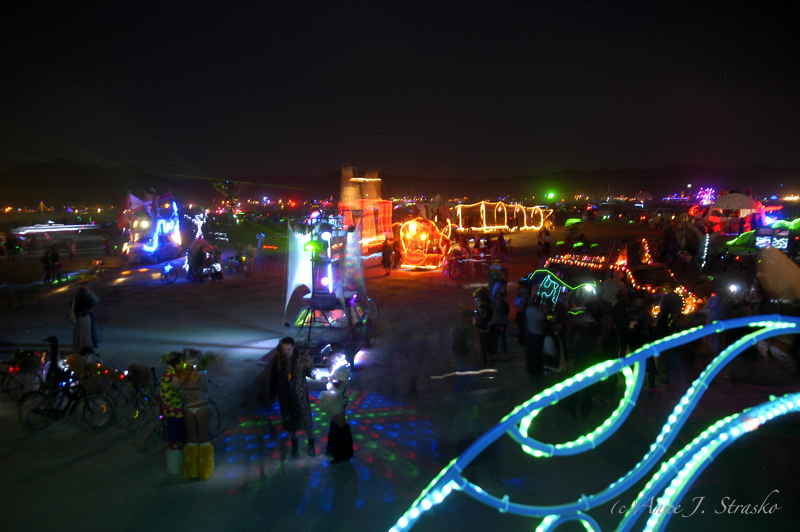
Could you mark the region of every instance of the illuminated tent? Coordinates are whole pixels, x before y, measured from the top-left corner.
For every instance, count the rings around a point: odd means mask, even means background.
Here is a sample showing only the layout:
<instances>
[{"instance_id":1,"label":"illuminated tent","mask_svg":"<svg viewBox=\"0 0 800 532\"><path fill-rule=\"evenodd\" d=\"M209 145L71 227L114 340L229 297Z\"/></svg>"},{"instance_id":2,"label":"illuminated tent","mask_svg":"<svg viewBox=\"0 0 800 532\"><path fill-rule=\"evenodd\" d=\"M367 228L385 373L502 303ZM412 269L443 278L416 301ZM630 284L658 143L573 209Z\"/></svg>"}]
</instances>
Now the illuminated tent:
<instances>
[{"instance_id":1,"label":"illuminated tent","mask_svg":"<svg viewBox=\"0 0 800 532\"><path fill-rule=\"evenodd\" d=\"M301 286L306 286L311 292L313 280L312 263L310 259L309 253L305 251L305 244L311 240L311 234L305 234L296 233L292 228L290 224L287 224L288 258L287 263L287 290L286 294L285 311L288 306L289 300L296 289Z\"/></svg>"},{"instance_id":2,"label":"illuminated tent","mask_svg":"<svg viewBox=\"0 0 800 532\"><path fill-rule=\"evenodd\" d=\"M194 240L190 246L188 250L188 255L190 259L197 253L197 251L201 250L207 247L211 248L212 246L208 241L201 237Z\"/></svg>"},{"instance_id":3,"label":"illuminated tent","mask_svg":"<svg viewBox=\"0 0 800 532\"><path fill-rule=\"evenodd\" d=\"M128 228L136 219L136 213L143 209L144 205L143 201L132 194L129 191L123 203L118 218L118 228L121 229Z\"/></svg>"},{"instance_id":4,"label":"illuminated tent","mask_svg":"<svg viewBox=\"0 0 800 532\"><path fill-rule=\"evenodd\" d=\"M782 302L800 301L800 268L789 258L777 249L770 247L760 251L760 259L757 264L758 270L757 277L767 295Z\"/></svg>"},{"instance_id":5,"label":"illuminated tent","mask_svg":"<svg viewBox=\"0 0 800 532\"><path fill-rule=\"evenodd\" d=\"M748 212L742 212L742 217L755 212L759 212L761 205L757 200L745 194L734 193L722 195L717 197L713 205L714 208L725 210L742 210Z\"/></svg>"}]
</instances>

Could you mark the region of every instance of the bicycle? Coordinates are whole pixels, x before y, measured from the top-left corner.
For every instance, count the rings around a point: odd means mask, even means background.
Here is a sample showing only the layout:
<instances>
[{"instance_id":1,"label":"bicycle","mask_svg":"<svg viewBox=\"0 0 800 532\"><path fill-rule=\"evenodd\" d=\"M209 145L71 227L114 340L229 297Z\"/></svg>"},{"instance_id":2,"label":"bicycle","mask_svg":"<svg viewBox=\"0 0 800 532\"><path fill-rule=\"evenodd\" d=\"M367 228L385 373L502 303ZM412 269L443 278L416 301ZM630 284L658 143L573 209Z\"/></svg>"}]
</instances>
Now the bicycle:
<instances>
[{"instance_id":1,"label":"bicycle","mask_svg":"<svg viewBox=\"0 0 800 532\"><path fill-rule=\"evenodd\" d=\"M448 275L453 279L459 279L463 275L464 271L467 267L467 259L459 258L454 261L452 261L448 268Z\"/></svg>"},{"instance_id":2,"label":"bicycle","mask_svg":"<svg viewBox=\"0 0 800 532\"><path fill-rule=\"evenodd\" d=\"M160 398L158 392L158 384L155 378L155 368L151 368L154 379L145 389L133 386L130 392L124 395L117 403L117 418L121 426L125 429L131 431L136 431L144 420L158 413Z\"/></svg>"},{"instance_id":3,"label":"bicycle","mask_svg":"<svg viewBox=\"0 0 800 532\"><path fill-rule=\"evenodd\" d=\"M176 280L178 275L177 270L171 262L167 262L162 270L160 279L168 283L172 283Z\"/></svg>"},{"instance_id":4,"label":"bicycle","mask_svg":"<svg viewBox=\"0 0 800 532\"><path fill-rule=\"evenodd\" d=\"M41 430L47 427L55 420L74 417L79 428L86 432L92 432L103 431L113 424L115 413L113 402L104 392L88 393L81 382L75 383L71 379L59 383L47 393L39 391L31 392L22 397L18 404L18 416L24 427L33 430Z\"/></svg>"},{"instance_id":5,"label":"bicycle","mask_svg":"<svg viewBox=\"0 0 800 532\"><path fill-rule=\"evenodd\" d=\"M371 319L377 318L378 310L377 306L371 298L367 297L365 301L362 297L361 301L366 309L368 314Z\"/></svg>"},{"instance_id":6,"label":"bicycle","mask_svg":"<svg viewBox=\"0 0 800 532\"><path fill-rule=\"evenodd\" d=\"M0 376L0 390L16 403L27 393L41 389L49 364L43 364L43 354L32 352L16 353L13 361L1 361L4 368Z\"/></svg>"},{"instance_id":7,"label":"bicycle","mask_svg":"<svg viewBox=\"0 0 800 532\"><path fill-rule=\"evenodd\" d=\"M163 410L160 406L158 413L151 416L144 420L136 430L135 443L138 450L143 454L149 456L157 456L165 451L169 442L167 427L167 418L163 415ZM207 399L210 411L209 430L209 439L211 439L219 434L221 430L221 419L218 408L215 402L211 398Z\"/></svg>"},{"instance_id":8,"label":"bicycle","mask_svg":"<svg viewBox=\"0 0 800 532\"><path fill-rule=\"evenodd\" d=\"M3 376L3 391L12 401L17 402L26 394L31 392L40 390L43 385L42 379L37 373L21 372L16 371L8 373Z\"/></svg>"},{"instance_id":9,"label":"bicycle","mask_svg":"<svg viewBox=\"0 0 800 532\"><path fill-rule=\"evenodd\" d=\"M239 258L235 257L228 257L225 267L225 273L230 274L236 272L242 272L246 273L248 266L242 262Z\"/></svg>"}]
</instances>

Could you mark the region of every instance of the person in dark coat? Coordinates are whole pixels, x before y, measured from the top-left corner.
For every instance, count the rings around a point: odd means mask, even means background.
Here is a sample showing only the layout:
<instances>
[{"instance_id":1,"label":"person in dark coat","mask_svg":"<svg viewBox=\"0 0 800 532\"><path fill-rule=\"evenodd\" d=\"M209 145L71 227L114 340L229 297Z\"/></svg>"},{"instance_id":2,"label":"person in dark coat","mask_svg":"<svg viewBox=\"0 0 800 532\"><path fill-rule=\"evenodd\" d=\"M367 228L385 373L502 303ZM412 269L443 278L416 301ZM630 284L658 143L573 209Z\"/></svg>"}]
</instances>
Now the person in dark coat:
<instances>
[{"instance_id":1,"label":"person in dark coat","mask_svg":"<svg viewBox=\"0 0 800 532\"><path fill-rule=\"evenodd\" d=\"M77 354L85 347L89 347L93 345L92 338L92 331L90 314L95 303L95 299L92 295L87 286L81 285L78 290L72 303L72 307L75 317L75 321L73 329L73 349Z\"/></svg>"},{"instance_id":2,"label":"person in dark coat","mask_svg":"<svg viewBox=\"0 0 800 532\"><path fill-rule=\"evenodd\" d=\"M278 352L272 360L272 365L269 390L271 395L270 403L274 402L276 395L279 402L283 427L290 434L292 446L292 456L299 456L299 446L296 434L298 430L304 430L308 438L308 455L315 457L316 453L308 386L305 377L312 377L313 366L308 353L304 351L295 352L295 340L290 337L284 337L278 347Z\"/></svg>"},{"instance_id":3,"label":"person in dark coat","mask_svg":"<svg viewBox=\"0 0 800 532\"><path fill-rule=\"evenodd\" d=\"M389 276L390 274L392 262L392 256L393 252L388 240L384 240L382 248L382 265L385 270L385 276Z\"/></svg>"}]
</instances>

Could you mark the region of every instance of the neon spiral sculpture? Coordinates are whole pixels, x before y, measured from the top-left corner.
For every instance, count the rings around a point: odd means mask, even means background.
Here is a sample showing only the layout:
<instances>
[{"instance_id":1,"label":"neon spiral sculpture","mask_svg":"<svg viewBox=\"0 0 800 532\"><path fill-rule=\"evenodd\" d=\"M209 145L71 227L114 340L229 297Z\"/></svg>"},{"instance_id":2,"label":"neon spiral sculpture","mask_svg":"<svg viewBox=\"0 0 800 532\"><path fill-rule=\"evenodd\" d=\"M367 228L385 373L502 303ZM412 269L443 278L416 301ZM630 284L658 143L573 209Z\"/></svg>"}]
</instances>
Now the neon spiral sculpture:
<instances>
[{"instance_id":1,"label":"neon spiral sculpture","mask_svg":"<svg viewBox=\"0 0 800 532\"><path fill-rule=\"evenodd\" d=\"M645 346L624 358L603 362L538 394L516 408L499 423L479 438L459 457L455 459L438 475L389 531L400 532L410 529L425 511L440 503L454 491L461 491L480 502L506 513L543 519L535 532L549 531L568 521L580 521L588 531L601 531L597 522L585 512L620 496L649 472L664 456L711 381L732 360L745 349L766 338L797 331L800 319L773 315L732 319L686 330ZM500 500L466 480L461 473L482 451L507 432L525 451L536 457L568 456L591 450L609 438L629 416L642 389L646 359L665 351L716 333L742 327L760 328L730 345L713 360L693 383L676 406L650 449L636 466L603 490L570 503L553 506L537 506L512 503L507 495ZM664 462L633 501L651 498L662 506L678 504L694 481L716 456L740 437L779 416L800 410L800 392L771 400L720 420L708 428L671 458ZM528 437L528 430L533 420L541 410L621 371L625 377L626 389L619 406L597 429L573 441L559 444L543 443ZM663 530L672 516L671 511L650 514L644 528L645 532ZM615 530L622 532L630 530L641 515L631 507Z\"/></svg>"}]
</instances>

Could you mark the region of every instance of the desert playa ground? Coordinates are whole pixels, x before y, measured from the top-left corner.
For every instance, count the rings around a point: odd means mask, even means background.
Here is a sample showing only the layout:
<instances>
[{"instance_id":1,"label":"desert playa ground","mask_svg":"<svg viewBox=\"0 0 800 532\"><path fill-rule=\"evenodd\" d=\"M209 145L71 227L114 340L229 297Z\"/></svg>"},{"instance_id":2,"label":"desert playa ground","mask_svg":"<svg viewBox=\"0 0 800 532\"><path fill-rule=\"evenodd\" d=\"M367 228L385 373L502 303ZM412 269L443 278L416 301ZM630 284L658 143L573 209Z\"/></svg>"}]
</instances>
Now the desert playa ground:
<instances>
[{"instance_id":1,"label":"desert playa ground","mask_svg":"<svg viewBox=\"0 0 800 532\"><path fill-rule=\"evenodd\" d=\"M282 323L300 307L296 296L284 314L284 261L272 271L257 271L252 279L236 273L220 283L160 282L157 266L123 275L118 268L92 284L101 300L97 315L103 362L122 368L135 361L158 367L158 359L171 350L190 347L218 354L224 363L211 370L212 394L222 410L223 432L214 439L216 471L207 483L166 478L162 457L148 458L137 452L131 433L117 426L99 434L85 434L66 421L39 432L28 431L18 422L16 406L7 399L0 407L0 483L3 487L2 530L98 529L132 531L279 530L388 531L430 481L475 438L547 384L526 374L523 351L512 324L508 356L491 364L497 373L482 379L476 407L451 409L452 380L430 378L455 370L447 334L461 308L474 308L472 293L486 278L466 275L457 281L442 276L440 271L397 271L384 278L382 268L367 268L367 291L379 307L372 347L361 354L351 381L350 419L357 449L352 465L332 467L324 456L287 458L288 441L273 431L279 419L276 407L266 409L257 402L256 378L264 367L259 362L283 333ZM701 356L671 363L670 383L644 390L630 418L616 434L592 452L569 458L543 460L526 455L509 437L503 437L464 472L466 476L492 494L522 503L544 505L566 503L604 488L635 465L647 451L676 403L710 358ZM705 497L702 510L689 517L673 517L668 530L795 530L800 514L800 437L797 413L769 423L735 443L709 466L684 498ZM735 361L711 386L670 451L670 456L716 420L782 394L799 391L794 362L779 351L762 349L756 362ZM20 308L18 300L7 299L1 315L0 341L6 354L15 346L41 348L44 337L56 334L65 349L71 340L71 327L65 317L75 286L68 284L40 290ZM420 519L414 530L533 530L540 520L501 514L457 492ZM544 441L562 442L588 432L604 420L605 406L599 404L590 420L572 419L560 405L544 410L537 419L533 434ZM536 269L535 234L510 237L521 253L506 263L512 281ZM738 504L759 504L774 490L769 499L781 508L769 516L719 512L726 497ZM620 522L610 503L589 512L606 531ZM318 451L322 451L327 430L327 418L315 418ZM638 492L639 485L621 500L628 506ZM591 237L606 242L612 234L599 232ZM580 530L575 523L564 525L562 530ZM632 229L629 238L642 237Z\"/></svg>"}]
</instances>

